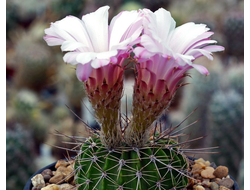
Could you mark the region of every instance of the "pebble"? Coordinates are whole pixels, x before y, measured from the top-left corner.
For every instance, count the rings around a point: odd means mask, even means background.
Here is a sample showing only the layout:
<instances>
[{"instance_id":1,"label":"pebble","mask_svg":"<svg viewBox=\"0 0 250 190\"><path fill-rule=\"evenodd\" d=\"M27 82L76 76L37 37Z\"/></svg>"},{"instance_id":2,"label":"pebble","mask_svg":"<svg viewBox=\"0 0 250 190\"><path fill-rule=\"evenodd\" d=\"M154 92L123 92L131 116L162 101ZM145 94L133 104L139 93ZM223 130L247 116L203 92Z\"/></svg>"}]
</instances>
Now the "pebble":
<instances>
[{"instance_id":1,"label":"pebble","mask_svg":"<svg viewBox=\"0 0 250 190\"><path fill-rule=\"evenodd\" d=\"M205 160L201 158L191 163L191 169L190 169L194 179L190 184L187 189L192 190L190 189L197 190L232 190L233 188L234 182L230 177L228 174L228 168L224 166L219 166L218 168L214 162L210 163L209 161L205 161Z\"/></svg>"},{"instance_id":2,"label":"pebble","mask_svg":"<svg viewBox=\"0 0 250 190\"><path fill-rule=\"evenodd\" d=\"M60 186L60 190L76 190L77 188L72 185L68 184L61 184Z\"/></svg>"},{"instance_id":3,"label":"pebble","mask_svg":"<svg viewBox=\"0 0 250 190\"><path fill-rule=\"evenodd\" d=\"M46 174L46 175L43 176L43 177L46 183L47 182L51 179L51 176Z\"/></svg>"},{"instance_id":4,"label":"pebble","mask_svg":"<svg viewBox=\"0 0 250 190\"><path fill-rule=\"evenodd\" d=\"M218 166L215 170L213 174L218 178L221 178L222 180L222 178L227 176L228 174L228 168L224 166Z\"/></svg>"},{"instance_id":5,"label":"pebble","mask_svg":"<svg viewBox=\"0 0 250 190\"><path fill-rule=\"evenodd\" d=\"M199 174L200 175L203 169L203 167L199 164L194 164L192 167L192 171L190 171L194 174Z\"/></svg>"},{"instance_id":6,"label":"pebble","mask_svg":"<svg viewBox=\"0 0 250 190\"><path fill-rule=\"evenodd\" d=\"M55 184L51 184L47 186L42 188L41 190L75 190L78 188L76 187L75 187L72 185L64 183L64 184L59 185Z\"/></svg>"},{"instance_id":7,"label":"pebble","mask_svg":"<svg viewBox=\"0 0 250 190\"><path fill-rule=\"evenodd\" d=\"M41 188L45 186L45 182L43 176L40 174L38 174L31 179L33 186L34 187L38 188L37 189Z\"/></svg>"},{"instance_id":8,"label":"pebble","mask_svg":"<svg viewBox=\"0 0 250 190\"><path fill-rule=\"evenodd\" d=\"M50 177L49 183L54 184L60 184L63 182L64 176L62 174L58 174L56 175L51 178Z\"/></svg>"},{"instance_id":9,"label":"pebble","mask_svg":"<svg viewBox=\"0 0 250 190\"><path fill-rule=\"evenodd\" d=\"M58 160L55 166L56 170L57 171L53 171L49 169L45 169L42 173L35 176L31 179L32 181L33 186L32 190L77 190L74 183L74 161L72 161Z\"/></svg>"},{"instance_id":10,"label":"pebble","mask_svg":"<svg viewBox=\"0 0 250 190\"><path fill-rule=\"evenodd\" d=\"M222 179L219 183L220 186L223 186L229 188L233 187L234 183L234 181L233 180L229 178L224 178L226 179Z\"/></svg>"},{"instance_id":11,"label":"pebble","mask_svg":"<svg viewBox=\"0 0 250 190\"><path fill-rule=\"evenodd\" d=\"M210 182L214 182L218 184L220 180L221 182L221 179L219 178L215 178L210 180L212 181Z\"/></svg>"},{"instance_id":12,"label":"pebble","mask_svg":"<svg viewBox=\"0 0 250 190\"><path fill-rule=\"evenodd\" d=\"M42 174L42 176L48 175L53 176L52 172L53 171L49 169L45 169L41 174Z\"/></svg>"},{"instance_id":13,"label":"pebble","mask_svg":"<svg viewBox=\"0 0 250 190\"><path fill-rule=\"evenodd\" d=\"M41 190L60 190L59 186L55 184L51 184L47 186L42 188Z\"/></svg>"},{"instance_id":14,"label":"pebble","mask_svg":"<svg viewBox=\"0 0 250 190\"><path fill-rule=\"evenodd\" d=\"M51 183L55 183L59 184L65 182L63 181L69 182L67 181L71 181L74 176L74 172L73 174L74 169L72 165L67 166L69 167L61 166L60 165L54 173L54 176L50 178L49 182Z\"/></svg>"},{"instance_id":15,"label":"pebble","mask_svg":"<svg viewBox=\"0 0 250 190\"><path fill-rule=\"evenodd\" d=\"M210 187L210 180L208 179L204 179L202 182L202 186L206 188L206 187Z\"/></svg>"},{"instance_id":16,"label":"pebble","mask_svg":"<svg viewBox=\"0 0 250 190\"><path fill-rule=\"evenodd\" d=\"M217 183L213 182L210 184L210 186L211 190L219 190L219 185Z\"/></svg>"},{"instance_id":17,"label":"pebble","mask_svg":"<svg viewBox=\"0 0 250 190\"><path fill-rule=\"evenodd\" d=\"M220 186L219 190L231 190L229 188L222 186Z\"/></svg>"},{"instance_id":18,"label":"pebble","mask_svg":"<svg viewBox=\"0 0 250 190\"><path fill-rule=\"evenodd\" d=\"M202 186L199 185L195 187L195 190L204 190L206 189Z\"/></svg>"},{"instance_id":19,"label":"pebble","mask_svg":"<svg viewBox=\"0 0 250 190\"><path fill-rule=\"evenodd\" d=\"M58 160L55 166L55 168L60 168L58 167L62 166L66 167L71 164L65 160Z\"/></svg>"},{"instance_id":20,"label":"pebble","mask_svg":"<svg viewBox=\"0 0 250 190\"><path fill-rule=\"evenodd\" d=\"M206 169L201 172L201 176L204 178L212 179L216 177L213 175L214 171L214 168L210 167L206 167Z\"/></svg>"}]
</instances>

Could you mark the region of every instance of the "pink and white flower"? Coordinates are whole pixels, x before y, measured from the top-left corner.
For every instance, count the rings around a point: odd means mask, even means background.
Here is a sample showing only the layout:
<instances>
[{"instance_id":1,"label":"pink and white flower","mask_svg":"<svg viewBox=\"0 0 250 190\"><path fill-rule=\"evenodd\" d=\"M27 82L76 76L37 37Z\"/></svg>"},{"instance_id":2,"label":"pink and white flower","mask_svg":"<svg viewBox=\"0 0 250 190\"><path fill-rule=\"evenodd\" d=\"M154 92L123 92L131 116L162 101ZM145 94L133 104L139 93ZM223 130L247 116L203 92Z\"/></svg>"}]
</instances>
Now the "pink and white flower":
<instances>
[{"instance_id":1,"label":"pink and white flower","mask_svg":"<svg viewBox=\"0 0 250 190\"><path fill-rule=\"evenodd\" d=\"M109 64L123 64L118 62L117 61L119 56L126 54L129 48L135 44L142 30L142 19L140 13L137 11L123 11L112 19L110 25L108 25L108 12L109 6L104 6L92 13L83 16L81 20L73 16L68 16L61 20L51 24L50 28L46 29L44 39L49 46L61 45L61 50L67 52L63 57L64 61L73 65L77 65L77 69L76 73L79 80L82 81L86 81L90 75L93 69L99 68Z\"/></svg>"},{"instance_id":2,"label":"pink and white flower","mask_svg":"<svg viewBox=\"0 0 250 190\"><path fill-rule=\"evenodd\" d=\"M122 139L119 123L119 117L118 117L123 89L123 75L124 69L122 65L125 59L129 56L133 45L139 42L139 37L142 31L142 16L140 12L136 11L124 11L120 13L112 19L110 25L108 25L108 6L104 6L92 13L85 15L80 19L73 16L69 16L61 20L51 24L50 28L45 30L46 35L44 38L49 46L61 45L61 50L68 53L63 56L64 61L73 65L77 65L76 70L76 74L79 80L84 82L86 92L95 112L96 118L101 127L101 139L104 144L110 148L114 146L118 146Z\"/></svg>"},{"instance_id":3,"label":"pink and white flower","mask_svg":"<svg viewBox=\"0 0 250 190\"><path fill-rule=\"evenodd\" d=\"M138 62L136 66L137 68L137 74L134 87L133 102L133 108L132 112L133 118L130 131L126 136L133 136L133 139L140 139L140 141L130 143L139 146L144 143L142 138L144 134L146 134L152 123L161 115L163 111L167 109L171 102L175 94L176 90L185 84L179 84L181 79L187 76L186 71L190 69L194 68L202 74L207 75L209 74L208 70L202 65L193 64L194 60L201 56L205 56L212 61L212 52L221 51L225 49L221 46L213 45L217 41L209 39L213 32L209 32L209 28L202 24L187 23L179 27L175 28L176 24L169 12L161 8L153 13L147 9L142 9L142 14L144 15L143 24L143 32L140 43L134 50L135 56Z\"/></svg>"}]
</instances>

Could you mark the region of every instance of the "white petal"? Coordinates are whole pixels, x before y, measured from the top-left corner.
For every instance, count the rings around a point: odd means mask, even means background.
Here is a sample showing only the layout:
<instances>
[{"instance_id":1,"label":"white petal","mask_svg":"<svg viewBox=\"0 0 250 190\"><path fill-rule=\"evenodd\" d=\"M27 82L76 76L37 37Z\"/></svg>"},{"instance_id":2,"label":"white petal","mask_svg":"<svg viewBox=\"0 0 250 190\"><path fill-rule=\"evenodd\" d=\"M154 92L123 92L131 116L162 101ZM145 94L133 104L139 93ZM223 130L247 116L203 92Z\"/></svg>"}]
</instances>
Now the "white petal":
<instances>
[{"instance_id":1,"label":"white petal","mask_svg":"<svg viewBox=\"0 0 250 190\"><path fill-rule=\"evenodd\" d=\"M204 55L205 56L210 60L213 60L213 58L211 54L212 54L212 53L204 49L192 49L194 50L190 50L188 53L188 55L192 55L195 59Z\"/></svg>"},{"instance_id":2,"label":"white petal","mask_svg":"<svg viewBox=\"0 0 250 190\"><path fill-rule=\"evenodd\" d=\"M139 58L148 58L153 56L155 54L150 52L145 48L141 47L136 47L133 51L136 57Z\"/></svg>"},{"instance_id":3,"label":"white petal","mask_svg":"<svg viewBox=\"0 0 250 190\"><path fill-rule=\"evenodd\" d=\"M175 29L176 23L172 17L171 16L170 12L165 10L166 9L161 8L154 12L155 16L156 14L157 28L152 28L152 30L156 30L158 32L158 36L160 37L163 42L164 43L167 39L172 31Z\"/></svg>"},{"instance_id":4,"label":"white petal","mask_svg":"<svg viewBox=\"0 0 250 190\"><path fill-rule=\"evenodd\" d=\"M141 44L149 51L153 53L164 53L162 52L163 46L164 45L160 43L149 36L147 35L142 35L141 38Z\"/></svg>"},{"instance_id":5,"label":"white petal","mask_svg":"<svg viewBox=\"0 0 250 190\"><path fill-rule=\"evenodd\" d=\"M65 20L63 19L59 21L54 22L56 23L51 23L51 24L50 28L46 29L45 32L48 36L52 36L60 38L64 40L74 40L74 39L71 35L61 28L60 29L60 24L62 20Z\"/></svg>"},{"instance_id":6,"label":"white petal","mask_svg":"<svg viewBox=\"0 0 250 190\"><path fill-rule=\"evenodd\" d=\"M167 42L169 37L172 30L174 30L176 24L174 20L171 16L170 12L169 12L162 8L159 9L153 13L150 10L149 12L146 8L145 14L145 18L143 22L144 28L144 33L149 35L155 40L161 43L165 43Z\"/></svg>"},{"instance_id":7,"label":"white petal","mask_svg":"<svg viewBox=\"0 0 250 190\"><path fill-rule=\"evenodd\" d=\"M43 37L45 41L46 41L49 46L52 46L61 45L64 41L65 40L59 37L46 35Z\"/></svg>"},{"instance_id":8,"label":"white petal","mask_svg":"<svg viewBox=\"0 0 250 190\"><path fill-rule=\"evenodd\" d=\"M85 45L79 42L73 41L65 41L62 43L61 50L64 51L73 51L81 47L86 47Z\"/></svg>"},{"instance_id":9,"label":"white petal","mask_svg":"<svg viewBox=\"0 0 250 190\"><path fill-rule=\"evenodd\" d=\"M207 46L201 49L195 49L188 51L189 56L190 55L192 55L196 58L200 57L204 55L205 56L210 60L213 60L212 52L214 52L223 51L224 49L224 47L216 45L210 45L212 46Z\"/></svg>"},{"instance_id":10,"label":"white petal","mask_svg":"<svg viewBox=\"0 0 250 190\"><path fill-rule=\"evenodd\" d=\"M108 11L109 7L107 6L105 6L98 9L98 10L94 12L83 16L82 19L88 32L88 34L91 40L95 52L100 52L107 51L108 49Z\"/></svg>"},{"instance_id":11,"label":"white petal","mask_svg":"<svg viewBox=\"0 0 250 190\"><path fill-rule=\"evenodd\" d=\"M192 60L195 58L191 55L184 55L177 53L176 52L175 56L178 63L183 66L187 64L191 65L192 64Z\"/></svg>"},{"instance_id":12,"label":"white petal","mask_svg":"<svg viewBox=\"0 0 250 190\"><path fill-rule=\"evenodd\" d=\"M111 22L109 30L109 49L126 49L126 45L133 41L137 39L141 33L142 29L142 17L140 17L140 14L136 11L123 11L112 19Z\"/></svg>"},{"instance_id":13,"label":"white petal","mask_svg":"<svg viewBox=\"0 0 250 190\"><path fill-rule=\"evenodd\" d=\"M103 59L94 59L93 61L92 59L91 66L95 69L96 69L104 66L109 64L110 61L106 59L107 60Z\"/></svg>"},{"instance_id":14,"label":"white petal","mask_svg":"<svg viewBox=\"0 0 250 190\"><path fill-rule=\"evenodd\" d=\"M206 32L202 34L191 40L185 45L186 47L182 49L182 52L181 53L185 54L189 49L200 48L197 46L201 46L200 42L201 43L210 41L214 41L209 43L217 43L217 41L213 40L209 40L209 37L215 33L211 32ZM198 44L200 45L197 45Z\"/></svg>"},{"instance_id":15,"label":"white petal","mask_svg":"<svg viewBox=\"0 0 250 190\"><path fill-rule=\"evenodd\" d=\"M76 61L82 64L88 63L89 62L94 59L95 59L95 58L97 54L98 53L90 52L82 52L79 54L78 55L76 58Z\"/></svg>"},{"instance_id":16,"label":"white petal","mask_svg":"<svg viewBox=\"0 0 250 190\"><path fill-rule=\"evenodd\" d=\"M66 31L71 37L72 35L73 41L81 42L89 48L89 51L93 51L92 44L87 32L85 28L84 24L81 20L76 17L72 16L67 16L67 17L63 19L58 23L58 27L62 30Z\"/></svg>"},{"instance_id":17,"label":"white petal","mask_svg":"<svg viewBox=\"0 0 250 190\"><path fill-rule=\"evenodd\" d=\"M96 58L99 59L109 59L114 56L117 55L118 51L117 53L117 50L113 50L115 51L111 51L105 52L97 53Z\"/></svg>"},{"instance_id":18,"label":"white petal","mask_svg":"<svg viewBox=\"0 0 250 190\"><path fill-rule=\"evenodd\" d=\"M176 28L173 32L170 40L169 43L170 48L175 52L182 53L184 53L185 49L186 49L192 45L193 44L190 44L191 41L196 38L200 35L204 33L210 29L206 28L206 25L201 24L187 23ZM195 43L194 41L193 43Z\"/></svg>"},{"instance_id":19,"label":"white petal","mask_svg":"<svg viewBox=\"0 0 250 190\"><path fill-rule=\"evenodd\" d=\"M192 46L192 49L199 48L203 46L204 47L206 45L211 44L215 44L218 42L215 40L203 40L199 42L198 42Z\"/></svg>"},{"instance_id":20,"label":"white petal","mask_svg":"<svg viewBox=\"0 0 250 190\"><path fill-rule=\"evenodd\" d=\"M216 45L211 45L213 46L207 46L203 48L202 49L212 52L224 51L226 49L224 47Z\"/></svg>"},{"instance_id":21,"label":"white petal","mask_svg":"<svg viewBox=\"0 0 250 190\"><path fill-rule=\"evenodd\" d=\"M44 37L47 43L53 45L60 45L65 41L79 42L85 45L85 48L82 49L85 51L93 51L92 45L87 32L86 33L85 27L82 21L79 19L73 16L68 16L63 19L54 23L51 24L50 28L46 29L45 32L47 35Z\"/></svg>"},{"instance_id":22,"label":"white petal","mask_svg":"<svg viewBox=\"0 0 250 190\"><path fill-rule=\"evenodd\" d=\"M79 52L69 52L65 54L63 58L64 62L68 63L72 65L77 65L79 62L76 61L76 57L81 53Z\"/></svg>"},{"instance_id":23,"label":"white petal","mask_svg":"<svg viewBox=\"0 0 250 190\"><path fill-rule=\"evenodd\" d=\"M207 76L208 74L209 76L209 71L203 66L202 65L192 64L193 67L202 74Z\"/></svg>"}]
</instances>

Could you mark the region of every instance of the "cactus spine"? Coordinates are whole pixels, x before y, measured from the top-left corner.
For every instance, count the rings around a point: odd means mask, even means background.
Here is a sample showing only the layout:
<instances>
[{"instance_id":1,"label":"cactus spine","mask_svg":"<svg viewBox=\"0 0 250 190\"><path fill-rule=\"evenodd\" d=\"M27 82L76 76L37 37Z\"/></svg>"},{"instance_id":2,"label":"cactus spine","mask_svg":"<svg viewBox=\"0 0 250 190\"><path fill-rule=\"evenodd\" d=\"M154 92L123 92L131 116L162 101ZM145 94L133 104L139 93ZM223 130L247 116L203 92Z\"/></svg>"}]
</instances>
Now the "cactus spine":
<instances>
[{"instance_id":1,"label":"cactus spine","mask_svg":"<svg viewBox=\"0 0 250 190\"><path fill-rule=\"evenodd\" d=\"M179 151L176 141L169 139L161 140L157 142L152 141L150 142L142 148L138 148L126 146L110 150L105 147L98 138L89 137L83 144L81 150L76 159L75 168L77 171L76 183L79 184L78 190L89 189L98 189L102 190L111 189L135 189L139 190L156 188L175 189L181 189L187 186L188 182L187 172L188 162L185 155Z\"/></svg>"}]
</instances>

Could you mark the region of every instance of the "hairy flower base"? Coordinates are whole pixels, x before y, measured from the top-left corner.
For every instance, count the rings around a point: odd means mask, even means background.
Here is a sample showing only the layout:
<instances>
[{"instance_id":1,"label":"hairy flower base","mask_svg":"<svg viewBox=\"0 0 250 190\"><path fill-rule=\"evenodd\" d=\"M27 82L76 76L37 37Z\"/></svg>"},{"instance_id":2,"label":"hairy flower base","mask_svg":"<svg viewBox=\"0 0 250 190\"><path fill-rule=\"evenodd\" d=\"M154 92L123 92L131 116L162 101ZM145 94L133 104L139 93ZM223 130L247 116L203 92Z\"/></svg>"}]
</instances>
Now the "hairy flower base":
<instances>
[{"instance_id":1,"label":"hairy flower base","mask_svg":"<svg viewBox=\"0 0 250 190\"><path fill-rule=\"evenodd\" d=\"M148 127L146 130L142 128L141 128L138 130L131 130L134 128L131 126L129 126L125 132L125 137L124 139L126 143L127 144L132 147L135 147L140 148L144 146L148 141L150 134L150 130ZM135 123L133 121L133 119L131 123Z\"/></svg>"},{"instance_id":2,"label":"hairy flower base","mask_svg":"<svg viewBox=\"0 0 250 190\"><path fill-rule=\"evenodd\" d=\"M109 147L113 147L115 141L117 145L121 139L121 134L119 122L119 117L120 101L122 96L123 86L123 68L116 65L110 65L93 70L91 75L88 80L84 82L89 101L90 101L95 112L95 116L97 120L101 127L101 132L102 136L101 137L104 144Z\"/></svg>"}]
</instances>

